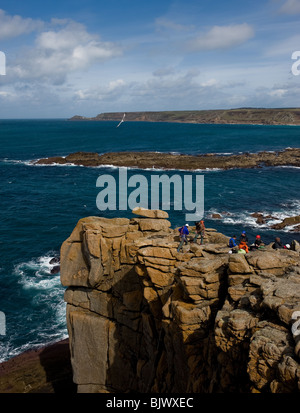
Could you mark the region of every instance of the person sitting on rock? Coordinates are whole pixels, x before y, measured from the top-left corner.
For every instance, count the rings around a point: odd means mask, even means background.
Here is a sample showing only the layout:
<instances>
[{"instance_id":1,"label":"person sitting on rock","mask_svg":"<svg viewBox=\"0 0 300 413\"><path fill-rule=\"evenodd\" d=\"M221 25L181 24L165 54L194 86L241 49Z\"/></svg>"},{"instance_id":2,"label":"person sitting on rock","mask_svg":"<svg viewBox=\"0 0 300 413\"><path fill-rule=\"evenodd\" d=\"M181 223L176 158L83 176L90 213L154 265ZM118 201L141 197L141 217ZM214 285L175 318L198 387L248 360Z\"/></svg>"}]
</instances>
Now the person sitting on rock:
<instances>
[{"instance_id":1,"label":"person sitting on rock","mask_svg":"<svg viewBox=\"0 0 300 413\"><path fill-rule=\"evenodd\" d=\"M283 244L282 244L280 239L281 238L277 237L276 236L274 244L272 246L273 249L280 249L284 248Z\"/></svg>"},{"instance_id":2,"label":"person sitting on rock","mask_svg":"<svg viewBox=\"0 0 300 413\"><path fill-rule=\"evenodd\" d=\"M246 242L247 245L248 243L248 236L247 238L246 233L247 232L243 231L240 237L239 243L240 241L240 243L242 242Z\"/></svg>"},{"instance_id":3,"label":"person sitting on rock","mask_svg":"<svg viewBox=\"0 0 300 413\"><path fill-rule=\"evenodd\" d=\"M180 251L184 243L187 244L188 244L187 236L189 233L189 229L188 231L189 224L185 224L183 227L179 228L180 236L181 240L177 250L178 253Z\"/></svg>"},{"instance_id":4,"label":"person sitting on rock","mask_svg":"<svg viewBox=\"0 0 300 413\"><path fill-rule=\"evenodd\" d=\"M236 240L236 235L234 235L230 238L228 246L230 247L228 248L231 248L233 252L234 252L238 250L238 246Z\"/></svg>"},{"instance_id":5,"label":"person sitting on rock","mask_svg":"<svg viewBox=\"0 0 300 413\"><path fill-rule=\"evenodd\" d=\"M257 235L254 244L255 249L257 249L261 248L265 246L264 242L262 240L260 235Z\"/></svg>"},{"instance_id":6,"label":"person sitting on rock","mask_svg":"<svg viewBox=\"0 0 300 413\"><path fill-rule=\"evenodd\" d=\"M197 241L197 239L200 235L200 245L204 244L203 243L203 239L205 235L205 225L203 220L199 221L201 222L195 222L196 228L196 234L193 241L195 244Z\"/></svg>"},{"instance_id":7,"label":"person sitting on rock","mask_svg":"<svg viewBox=\"0 0 300 413\"><path fill-rule=\"evenodd\" d=\"M245 241L241 241L239 245L239 248L238 252L244 253L243 251L244 249L245 253L248 253L249 251L249 249L247 243Z\"/></svg>"}]
</instances>

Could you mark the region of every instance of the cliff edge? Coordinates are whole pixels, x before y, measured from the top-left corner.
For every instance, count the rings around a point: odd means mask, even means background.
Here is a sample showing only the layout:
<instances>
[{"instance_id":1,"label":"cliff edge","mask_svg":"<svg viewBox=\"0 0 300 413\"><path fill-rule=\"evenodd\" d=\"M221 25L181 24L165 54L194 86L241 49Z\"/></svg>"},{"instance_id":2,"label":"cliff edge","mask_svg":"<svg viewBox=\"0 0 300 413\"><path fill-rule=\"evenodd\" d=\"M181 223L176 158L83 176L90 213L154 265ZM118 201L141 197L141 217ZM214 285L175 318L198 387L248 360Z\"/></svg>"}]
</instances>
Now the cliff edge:
<instances>
[{"instance_id":1,"label":"cliff edge","mask_svg":"<svg viewBox=\"0 0 300 413\"><path fill-rule=\"evenodd\" d=\"M295 243L295 250L274 250L270 247L245 254L229 254L228 237L212 229L207 229L203 245L189 243L178 253L178 229L172 229L166 212L135 209L132 219L91 217L81 219L61 248L61 283L66 286L67 320L73 377L78 392L89 393L139 392L144 393L193 393L238 392L285 393L300 392L300 343L298 326L300 315L300 259L299 243Z\"/></svg>"}]
</instances>

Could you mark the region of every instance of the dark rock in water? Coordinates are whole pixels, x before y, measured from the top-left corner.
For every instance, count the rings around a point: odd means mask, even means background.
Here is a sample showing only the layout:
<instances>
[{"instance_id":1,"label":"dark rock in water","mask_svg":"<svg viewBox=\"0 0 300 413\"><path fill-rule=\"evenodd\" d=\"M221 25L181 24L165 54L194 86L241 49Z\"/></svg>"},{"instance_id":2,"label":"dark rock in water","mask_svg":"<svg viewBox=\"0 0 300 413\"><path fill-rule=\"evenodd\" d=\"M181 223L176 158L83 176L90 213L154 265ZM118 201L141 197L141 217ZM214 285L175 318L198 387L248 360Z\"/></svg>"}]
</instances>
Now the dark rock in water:
<instances>
[{"instance_id":1,"label":"dark rock in water","mask_svg":"<svg viewBox=\"0 0 300 413\"><path fill-rule=\"evenodd\" d=\"M260 225L262 225L266 223L266 221L262 214L261 215L257 217L256 223Z\"/></svg>"},{"instance_id":2,"label":"dark rock in water","mask_svg":"<svg viewBox=\"0 0 300 413\"><path fill-rule=\"evenodd\" d=\"M300 232L300 225L296 225L298 226L294 227L292 231L290 232Z\"/></svg>"},{"instance_id":3,"label":"dark rock in water","mask_svg":"<svg viewBox=\"0 0 300 413\"><path fill-rule=\"evenodd\" d=\"M291 226L300 223L300 215L293 217L285 218L281 223L273 225L271 228L274 229L280 229L278 230L285 228L287 226Z\"/></svg>"},{"instance_id":4,"label":"dark rock in water","mask_svg":"<svg viewBox=\"0 0 300 413\"><path fill-rule=\"evenodd\" d=\"M262 216L262 214L257 212L256 212L249 215L253 216L251 217L258 218Z\"/></svg>"},{"instance_id":5,"label":"dark rock in water","mask_svg":"<svg viewBox=\"0 0 300 413\"><path fill-rule=\"evenodd\" d=\"M226 211L222 211L221 214L223 216L229 216L232 214Z\"/></svg>"},{"instance_id":6,"label":"dark rock in water","mask_svg":"<svg viewBox=\"0 0 300 413\"><path fill-rule=\"evenodd\" d=\"M60 262L60 258L58 257L53 257L49 262L50 265L56 264Z\"/></svg>"},{"instance_id":7,"label":"dark rock in water","mask_svg":"<svg viewBox=\"0 0 300 413\"><path fill-rule=\"evenodd\" d=\"M265 216L261 213L256 212L249 215L252 216L250 217L257 218L256 223L260 225L262 225L266 223L266 222L270 220L274 220L277 218L270 216L272 215L267 215Z\"/></svg>"},{"instance_id":8,"label":"dark rock in water","mask_svg":"<svg viewBox=\"0 0 300 413\"><path fill-rule=\"evenodd\" d=\"M51 270L51 274L56 274L60 272L60 265L58 265L54 266Z\"/></svg>"},{"instance_id":9,"label":"dark rock in water","mask_svg":"<svg viewBox=\"0 0 300 413\"><path fill-rule=\"evenodd\" d=\"M216 213L212 214L211 213L211 218L216 219L221 219L222 217L220 214Z\"/></svg>"}]
</instances>

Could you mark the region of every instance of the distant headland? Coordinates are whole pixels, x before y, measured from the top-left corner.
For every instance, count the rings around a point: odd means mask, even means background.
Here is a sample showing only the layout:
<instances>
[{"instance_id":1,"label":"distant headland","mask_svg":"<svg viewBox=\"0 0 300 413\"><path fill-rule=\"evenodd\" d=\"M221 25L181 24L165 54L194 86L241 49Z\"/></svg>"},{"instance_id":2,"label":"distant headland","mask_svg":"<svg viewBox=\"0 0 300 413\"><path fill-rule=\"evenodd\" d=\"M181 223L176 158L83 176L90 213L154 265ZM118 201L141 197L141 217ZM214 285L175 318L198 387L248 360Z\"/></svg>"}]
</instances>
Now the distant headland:
<instances>
[{"instance_id":1,"label":"distant headland","mask_svg":"<svg viewBox=\"0 0 300 413\"><path fill-rule=\"evenodd\" d=\"M188 123L203 124L240 124L263 125L300 125L300 108L237 108L239 109L217 110L201 110L179 111L155 111L133 112L126 112L126 116L125 121L161 122ZM125 112L112 112L110 113L101 113L94 117L86 117L78 115L72 117L67 120L74 121L120 121Z\"/></svg>"}]
</instances>

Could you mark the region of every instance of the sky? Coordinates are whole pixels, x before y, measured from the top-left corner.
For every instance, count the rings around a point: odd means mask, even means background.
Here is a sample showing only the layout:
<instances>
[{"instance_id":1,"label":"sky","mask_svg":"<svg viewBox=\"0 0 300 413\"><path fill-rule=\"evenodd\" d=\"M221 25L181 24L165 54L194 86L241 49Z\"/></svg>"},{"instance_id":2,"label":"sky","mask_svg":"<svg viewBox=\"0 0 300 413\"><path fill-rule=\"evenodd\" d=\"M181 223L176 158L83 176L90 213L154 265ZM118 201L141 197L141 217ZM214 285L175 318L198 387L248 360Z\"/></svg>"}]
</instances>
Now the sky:
<instances>
[{"instance_id":1,"label":"sky","mask_svg":"<svg viewBox=\"0 0 300 413\"><path fill-rule=\"evenodd\" d=\"M5 58L5 75L0 75L0 118L68 118L75 115L92 117L105 112L226 109L244 107L299 107L300 77L292 68L300 69L300 0L209 0L104 0L55 0L44 2L37 0L0 0L0 50ZM0 74L4 66L3 57L0 61Z\"/></svg>"}]
</instances>

